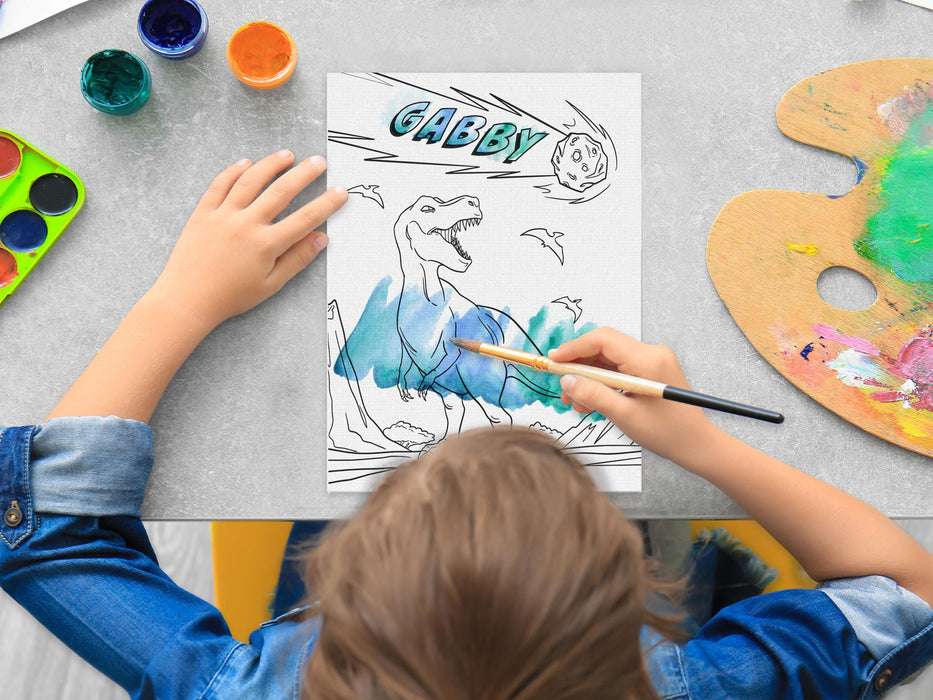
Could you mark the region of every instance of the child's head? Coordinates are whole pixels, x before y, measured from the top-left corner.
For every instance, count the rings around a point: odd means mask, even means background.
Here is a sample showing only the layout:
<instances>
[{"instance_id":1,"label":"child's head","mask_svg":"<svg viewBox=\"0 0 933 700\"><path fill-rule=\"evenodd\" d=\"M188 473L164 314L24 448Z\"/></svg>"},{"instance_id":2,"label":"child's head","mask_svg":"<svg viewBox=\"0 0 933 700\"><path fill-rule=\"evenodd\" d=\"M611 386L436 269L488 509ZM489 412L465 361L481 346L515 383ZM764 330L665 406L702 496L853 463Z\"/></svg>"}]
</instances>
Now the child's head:
<instances>
[{"instance_id":1,"label":"child's head","mask_svg":"<svg viewBox=\"0 0 933 700\"><path fill-rule=\"evenodd\" d=\"M583 466L545 435L532 430L499 428L475 431L453 437L427 455L390 473L357 515L309 555L307 577L322 616L322 629L309 666L306 686L312 698L492 700L653 697L641 657L638 635L643 624L660 622L645 609L644 600L652 588L639 531L599 492Z\"/></svg>"}]
</instances>

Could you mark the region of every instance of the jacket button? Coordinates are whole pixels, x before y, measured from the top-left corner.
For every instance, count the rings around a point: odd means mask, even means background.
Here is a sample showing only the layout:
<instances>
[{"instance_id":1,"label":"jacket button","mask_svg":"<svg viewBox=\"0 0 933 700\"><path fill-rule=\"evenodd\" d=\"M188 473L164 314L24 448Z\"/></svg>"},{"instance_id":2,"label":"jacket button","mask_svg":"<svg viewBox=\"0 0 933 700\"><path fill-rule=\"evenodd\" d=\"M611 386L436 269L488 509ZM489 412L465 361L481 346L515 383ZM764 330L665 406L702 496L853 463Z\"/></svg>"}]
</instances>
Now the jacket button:
<instances>
[{"instance_id":1,"label":"jacket button","mask_svg":"<svg viewBox=\"0 0 933 700\"><path fill-rule=\"evenodd\" d=\"M887 668L882 671L875 679L873 683L873 687L875 691L881 691L886 688L889 684L893 675L892 669Z\"/></svg>"},{"instance_id":2,"label":"jacket button","mask_svg":"<svg viewBox=\"0 0 933 700\"><path fill-rule=\"evenodd\" d=\"M5 524L10 527L16 527L23 521L23 514L19 506L18 501L14 500L4 514L3 519Z\"/></svg>"}]
</instances>

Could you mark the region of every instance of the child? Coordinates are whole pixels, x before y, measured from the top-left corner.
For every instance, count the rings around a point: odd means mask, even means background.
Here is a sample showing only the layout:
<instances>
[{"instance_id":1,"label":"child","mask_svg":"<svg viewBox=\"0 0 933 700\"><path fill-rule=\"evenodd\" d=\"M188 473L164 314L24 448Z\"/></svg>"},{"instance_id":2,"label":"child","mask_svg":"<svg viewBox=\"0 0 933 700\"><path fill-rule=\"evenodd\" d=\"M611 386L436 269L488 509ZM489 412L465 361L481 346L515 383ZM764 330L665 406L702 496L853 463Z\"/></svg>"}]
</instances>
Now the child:
<instances>
[{"instance_id":1,"label":"child","mask_svg":"<svg viewBox=\"0 0 933 700\"><path fill-rule=\"evenodd\" d=\"M255 163L240 161L214 180L190 219L161 274L42 425L0 430L0 582L9 593L71 647L137 698L249 698L503 700L599 698L876 698L933 659L933 557L876 510L720 432L695 406L617 393L584 378L563 377L563 399L580 411L599 410L641 444L717 485L789 549L822 588L758 596L725 608L686 643L667 641L675 623L650 611L654 589L636 529L595 488L585 470L544 436L524 429L489 429L456 436L424 457L391 473L358 514L307 556L307 573L316 603L256 630L247 646L232 639L218 610L174 585L158 567L138 515L152 458L152 434L146 423L175 371L210 329L264 301L313 260L328 240L315 228L347 201L346 189L334 188L275 224L274 218L325 169L323 159L312 158L292 167L293 154L284 150ZM672 352L602 328L553 350L554 360L588 362L686 387L687 383Z\"/></svg>"}]
</instances>

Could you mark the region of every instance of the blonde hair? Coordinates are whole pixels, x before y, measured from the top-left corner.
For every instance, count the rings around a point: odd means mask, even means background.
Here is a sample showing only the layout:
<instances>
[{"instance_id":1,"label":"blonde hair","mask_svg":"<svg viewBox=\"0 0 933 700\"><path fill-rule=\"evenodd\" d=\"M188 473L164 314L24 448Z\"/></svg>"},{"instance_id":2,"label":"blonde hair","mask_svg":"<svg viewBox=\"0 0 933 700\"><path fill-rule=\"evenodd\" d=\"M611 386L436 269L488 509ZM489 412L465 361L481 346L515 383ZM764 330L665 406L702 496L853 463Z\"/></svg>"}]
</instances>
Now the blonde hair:
<instances>
[{"instance_id":1,"label":"blonde hair","mask_svg":"<svg viewBox=\"0 0 933 700\"><path fill-rule=\"evenodd\" d=\"M307 700L532 700L656 698L642 659L638 635L646 623L670 635L676 621L655 616L645 606L647 596L657 589L644 556L641 533L597 489L585 468L545 434L525 429L496 427L462 434L388 475L357 516L332 532L307 555L306 578L323 624L306 672L304 696Z\"/></svg>"}]
</instances>

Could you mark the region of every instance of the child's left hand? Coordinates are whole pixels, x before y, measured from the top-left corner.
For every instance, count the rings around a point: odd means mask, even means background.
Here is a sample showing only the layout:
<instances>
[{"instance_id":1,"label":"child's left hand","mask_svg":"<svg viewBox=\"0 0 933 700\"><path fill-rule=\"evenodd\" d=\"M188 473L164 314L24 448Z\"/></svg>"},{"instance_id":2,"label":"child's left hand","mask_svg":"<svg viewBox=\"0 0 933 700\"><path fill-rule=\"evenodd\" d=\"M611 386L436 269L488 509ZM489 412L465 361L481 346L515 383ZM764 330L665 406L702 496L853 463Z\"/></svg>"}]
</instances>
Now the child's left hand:
<instances>
[{"instance_id":1,"label":"child's left hand","mask_svg":"<svg viewBox=\"0 0 933 700\"><path fill-rule=\"evenodd\" d=\"M294 162L294 155L288 151L279 151L254 164L245 159L226 169L212 182L187 223L152 291L183 308L208 328L213 328L229 318L247 311L273 295L288 281L313 261L328 242L326 235L315 229L347 201L346 188L334 187L279 222L272 222L296 196L324 172L327 163L320 157L307 158L277 179L273 179Z\"/></svg>"}]
</instances>

